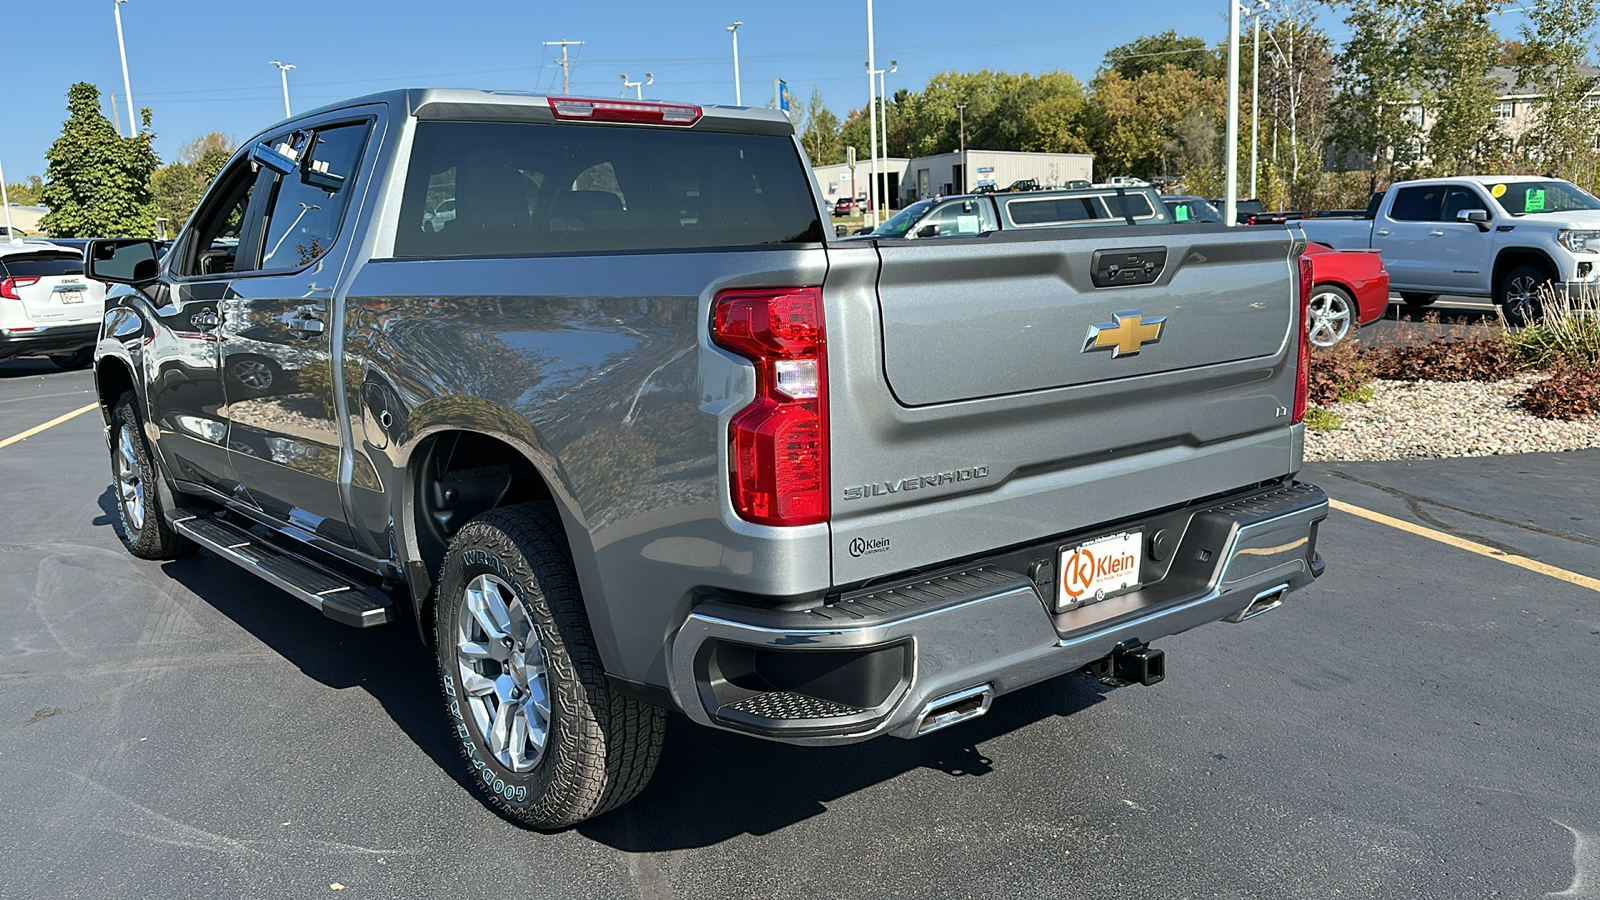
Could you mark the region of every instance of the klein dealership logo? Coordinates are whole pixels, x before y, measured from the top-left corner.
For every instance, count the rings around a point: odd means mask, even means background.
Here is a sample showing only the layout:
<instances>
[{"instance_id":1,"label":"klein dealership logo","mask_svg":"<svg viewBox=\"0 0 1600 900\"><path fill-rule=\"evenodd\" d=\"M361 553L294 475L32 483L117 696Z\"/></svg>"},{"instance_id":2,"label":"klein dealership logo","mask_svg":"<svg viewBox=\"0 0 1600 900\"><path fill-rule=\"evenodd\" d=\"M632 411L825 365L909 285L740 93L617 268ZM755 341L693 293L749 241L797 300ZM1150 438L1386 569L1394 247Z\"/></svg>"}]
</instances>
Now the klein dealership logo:
<instances>
[{"instance_id":1,"label":"klein dealership logo","mask_svg":"<svg viewBox=\"0 0 1600 900\"><path fill-rule=\"evenodd\" d=\"M851 556L857 558L875 553L885 552L890 549L890 540L886 538L870 538L856 537L848 544L848 551Z\"/></svg>"},{"instance_id":2,"label":"klein dealership logo","mask_svg":"<svg viewBox=\"0 0 1600 900\"><path fill-rule=\"evenodd\" d=\"M1124 550L1084 546L1077 549L1065 559L1062 566L1061 589L1067 597L1077 601L1097 583L1123 576L1130 580L1136 578L1139 561L1135 555ZM1093 591L1094 600L1104 599L1105 587L1099 587Z\"/></svg>"}]
</instances>

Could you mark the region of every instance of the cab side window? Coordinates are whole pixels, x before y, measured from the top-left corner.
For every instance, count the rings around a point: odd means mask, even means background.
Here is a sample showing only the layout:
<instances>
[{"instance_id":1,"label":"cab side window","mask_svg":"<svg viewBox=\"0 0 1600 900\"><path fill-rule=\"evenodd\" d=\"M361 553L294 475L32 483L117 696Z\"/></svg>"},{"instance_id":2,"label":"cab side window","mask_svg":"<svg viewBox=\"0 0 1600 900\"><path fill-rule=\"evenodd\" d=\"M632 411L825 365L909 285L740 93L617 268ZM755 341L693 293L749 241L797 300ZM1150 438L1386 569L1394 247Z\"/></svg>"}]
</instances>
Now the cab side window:
<instances>
[{"instance_id":1,"label":"cab side window","mask_svg":"<svg viewBox=\"0 0 1600 900\"><path fill-rule=\"evenodd\" d=\"M1402 221L1437 221L1440 217L1444 188L1438 185L1401 188L1397 193L1390 214L1391 219Z\"/></svg>"},{"instance_id":2,"label":"cab side window","mask_svg":"<svg viewBox=\"0 0 1600 900\"><path fill-rule=\"evenodd\" d=\"M981 200L966 199L947 202L933 211L916 225L916 237L955 236L971 236L996 230L996 222L989 204Z\"/></svg>"},{"instance_id":3,"label":"cab side window","mask_svg":"<svg viewBox=\"0 0 1600 900\"><path fill-rule=\"evenodd\" d=\"M177 270L179 276L199 276L224 274L251 267L249 262L239 263L239 253L242 234L246 221L246 213L258 179L248 160L240 158L219 176L216 190L209 196L207 204L193 215L191 233L184 244Z\"/></svg>"},{"instance_id":4,"label":"cab side window","mask_svg":"<svg viewBox=\"0 0 1600 900\"><path fill-rule=\"evenodd\" d=\"M1460 186L1451 186L1446 189L1441 220L1448 222L1454 222L1461 211L1472 209L1488 209L1487 204L1476 192L1469 188Z\"/></svg>"},{"instance_id":5,"label":"cab side window","mask_svg":"<svg viewBox=\"0 0 1600 900\"><path fill-rule=\"evenodd\" d=\"M300 268L317 260L329 249L337 236L349 198L369 126L363 122L319 129L306 141L295 172L277 177L271 186L272 200L267 208L260 271L278 271Z\"/></svg>"}]
</instances>

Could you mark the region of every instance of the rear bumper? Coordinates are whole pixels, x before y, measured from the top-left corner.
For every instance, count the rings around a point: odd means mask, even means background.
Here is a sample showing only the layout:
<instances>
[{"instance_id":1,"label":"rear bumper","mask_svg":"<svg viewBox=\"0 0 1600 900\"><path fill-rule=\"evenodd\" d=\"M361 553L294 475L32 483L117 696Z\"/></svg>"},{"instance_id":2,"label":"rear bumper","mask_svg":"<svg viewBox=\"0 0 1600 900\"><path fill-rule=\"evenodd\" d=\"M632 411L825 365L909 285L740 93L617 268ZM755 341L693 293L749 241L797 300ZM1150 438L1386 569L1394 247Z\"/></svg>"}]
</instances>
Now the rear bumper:
<instances>
[{"instance_id":1,"label":"rear bumper","mask_svg":"<svg viewBox=\"0 0 1600 900\"><path fill-rule=\"evenodd\" d=\"M99 334L99 323L40 327L35 331L19 331L0 329L0 360L26 356L36 356L67 353L96 345Z\"/></svg>"},{"instance_id":2,"label":"rear bumper","mask_svg":"<svg viewBox=\"0 0 1600 900\"><path fill-rule=\"evenodd\" d=\"M1327 496L1313 485L1298 483L1244 494L1101 531L1144 529L1147 543L1164 530L1171 542L1159 560L1147 561L1143 589L1065 612L1051 612L1055 576L1038 565L1055 559L1059 548L1096 535L1074 535L915 580L849 593L822 607L785 611L722 598L697 605L670 644L669 687L678 706L697 722L797 744L823 745L855 742L886 734L909 738L987 709L990 698L1103 660L1119 650L1219 620L1239 621L1276 606L1286 593L1310 583L1322 570L1315 548L1317 526L1328 512ZM960 705L966 714L938 716Z\"/></svg>"}]
</instances>

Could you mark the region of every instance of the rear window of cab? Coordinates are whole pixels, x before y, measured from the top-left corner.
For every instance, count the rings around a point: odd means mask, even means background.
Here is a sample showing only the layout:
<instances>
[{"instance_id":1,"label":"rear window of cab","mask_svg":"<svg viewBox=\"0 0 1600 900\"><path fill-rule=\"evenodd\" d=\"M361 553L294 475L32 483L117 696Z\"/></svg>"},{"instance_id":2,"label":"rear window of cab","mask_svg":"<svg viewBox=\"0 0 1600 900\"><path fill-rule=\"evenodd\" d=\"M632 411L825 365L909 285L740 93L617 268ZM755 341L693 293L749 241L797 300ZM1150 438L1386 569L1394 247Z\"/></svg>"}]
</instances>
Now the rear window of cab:
<instances>
[{"instance_id":1,"label":"rear window of cab","mask_svg":"<svg viewBox=\"0 0 1600 900\"><path fill-rule=\"evenodd\" d=\"M58 251L48 251L36 253L14 254L0 257L0 272L9 277L49 277L79 275L84 273L84 264L81 256L75 253Z\"/></svg>"},{"instance_id":2,"label":"rear window of cab","mask_svg":"<svg viewBox=\"0 0 1600 900\"><path fill-rule=\"evenodd\" d=\"M418 122L395 241L396 257L523 255L747 247L821 242L825 237L807 171L790 137L675 130L592 124L497 123L422 121Z\"/></svg>"}]
</instances>

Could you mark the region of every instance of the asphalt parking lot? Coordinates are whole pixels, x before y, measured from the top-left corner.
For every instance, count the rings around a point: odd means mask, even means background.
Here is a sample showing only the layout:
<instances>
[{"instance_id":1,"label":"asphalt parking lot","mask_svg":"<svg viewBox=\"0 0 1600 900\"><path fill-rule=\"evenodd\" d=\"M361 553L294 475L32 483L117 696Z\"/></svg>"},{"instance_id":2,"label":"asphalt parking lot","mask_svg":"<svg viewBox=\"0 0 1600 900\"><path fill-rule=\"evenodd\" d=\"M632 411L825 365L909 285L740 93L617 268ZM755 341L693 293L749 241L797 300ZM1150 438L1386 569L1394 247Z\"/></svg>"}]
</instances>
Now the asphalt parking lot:
<instances>
[{"instance_id":1,"label":"asphalt parking lot","mask_svg":"<svg viewBox=\"0 0 1600 900\"><path fill-rule=\"evenodd\" d=\"M349 630L207 553L164 565L132 559L117 540L100 417L93 410L0 448L0 810L0 897L875 897L1600 898L1600 669L1600 590L1582 579L1600 577L1600 451L1463 460L1312 465L1303 474L1343 502L1414 527L1414 531L1336 510L1320 531L1328 575L1279 610L1239 626L1217 624L1163 641L1170 675L1162 685L1105 691L1082 679L1061 679L1001 698L986 718L924 738L811 751L698 728L678 717L652 787L626 809L561 834L528 833L498 818L471 797L437 697L430 657L407 629ZM0 442L91 403L92 376L24 360L0 364ZM1577 576L1572 580L1510 564L1507 554ZM1480 552L1443 543L1416 528L1466 539Z\"/></svg>"}]
</instances>

